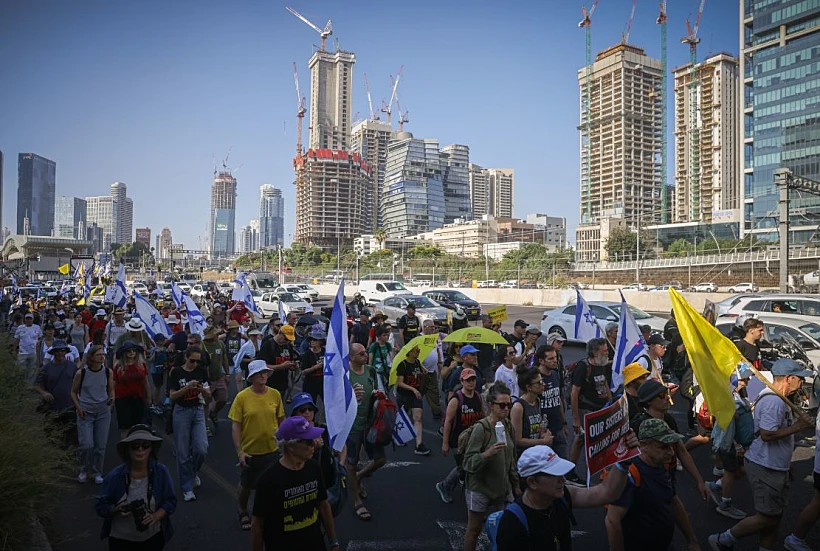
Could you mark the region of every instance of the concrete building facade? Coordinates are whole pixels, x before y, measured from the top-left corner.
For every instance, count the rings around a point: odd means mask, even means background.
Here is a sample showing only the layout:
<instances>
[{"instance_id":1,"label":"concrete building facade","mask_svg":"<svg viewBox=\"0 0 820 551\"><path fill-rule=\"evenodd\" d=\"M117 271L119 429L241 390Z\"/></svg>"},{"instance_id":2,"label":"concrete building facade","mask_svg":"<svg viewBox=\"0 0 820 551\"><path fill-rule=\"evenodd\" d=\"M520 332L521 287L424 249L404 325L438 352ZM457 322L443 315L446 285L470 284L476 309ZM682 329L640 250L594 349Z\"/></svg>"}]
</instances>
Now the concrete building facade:
<instances>
[{"instance_id":1,"label":"concrete building facade","mask_svg":"<svg viewBox=\"0 0 820 551\"><path fill-rule=\"evenodd\" d=\"M135 228L135 241L144 245L146 249L150 249L151 245L151 228Z\"/></svg>"},{"instance_id":2,"label":"concrete building facade","mask_svg":"<svg viewBox=\"0 0 820 551\"><path fill-rule=\"evenodd\" d=\"M235 214L237 181L228 170L216 173L211 188L211 200L210 209L208 251L212 257L221 257L233 255L235 251Z\"/></svg>"},{"instance_id":3,"label":"concrete building facade","mask_svg":"<svg viewBox=\"0 0 820 551\"><path fill-rule=\"evenodd\" d=\"M71 237L75 239L86 239L85 228L87 224L87 204L85 198L62 196L56 197L55 208L55 214L54 229L56 237Z\"/></svg>"},{"instance_id":4,"label":"concrete building facade","mask_svg":"<svg viewBox=\"0 0 820 551\"><path fill-rule=\"evenodd\" d=\"M170 248L173 242L171 232L168 227L164 227L158 235L157 237L156 256L162 260L166 260L170 258Z\"/></svg>"},{"instance_id":5,"label":"concrete building facade","mask_svg":"<svg viewBox=\"0 0 820 551\"><path fill-rule=\"evenodd\" d=\"M365 191L364 217L365 231L372 232L381 227L380 208L381 198L383 193L388 145L391 139L396 133L389 124L376 120L366 119L356 123L352 130L351 141L351 150L366 160L372 171L372 176Z\"/></svg>"},{"instance_id":6,"label":"concrete building facade","mask_svg":"<svg viewBox=\"0 0 820 551\"><path fill-rule=\"evenodd\" d=\"M109 252L112 243L118 243L117 238L118 219L119 211L117 203L113 196L109 196L86 197L87 213L87 223L89 227L94 224L100 228L102 232L102 252Z\"/></svg>"},{"instance_id":7,"label":"concrete building facade","mask_svg":"<svg viewBox=\"0 0 820 551\"><path fill-rule=\"evenodd\" d=\"M442 147L440 152L445 206L444 223L452 223L457 219L472 219L470 192L469 170L470 162L469 147L465 145L453 144Z\"/></svg>"},{"instance_id":8,"label":"concrete building facade","mask_svg":"<svg viewBox=\"0 0 820 551\"><path fill-rule=\"evenodd\" d=\"M545 214L535 213L526 215L525 220L528 224L532 224L537 231L542 229L545 233L544 243L550 251L567 247L566 217L556 217Z\"/></svg>"},{"instance_id":9,"label":"concrete building facade","mask_svg":"<svg viewBox=\"0 0 820 551\"><path fill-rule=\"evenodd\" d=\"M738 102L738 59L728 54L719 53L696 65L694 74L690 63L673 70L675 101L675 161L676 202L672 208L672 222L686 222L712 223L713 212L740 208L741 190L737 159L739 137L737 126L740 112Z\"/></svg>"},{"instance_id":10,"label":"concrete building facade","mask_svg":"<svg viewBox=\"0 0 820 551\"><path fill-rule=\"evenodd\" d=\"M353 114L351 110L352 102L353 66L356 56L350 52L341 51L331 52L321 50L313 53L309 61L311 75L310 122L310 132L309 149L319 149L348 150L350 146L351 124Z\"/></svg>"},{"instance_id":11,"label":"concrete building facade","mask_svg":"<svg viewBox=\"0 0 820 551\"><path fill-rule=\"evenodd\" d=\"M32 153L20 153L18 157L17 227L17 233L44 236L51 236L54 229L56 189L56 162Z\"/></svg>"},{"instance_id":12,"label":"concrete building facade","mask_svg":"<svg viewBox=\"0 0 820 551\"><path fill-rule=\"evenodd\" d=\"M284 201L281 190L269 184L265 184L260 187L260 193L258 226L258 247L264 248L284 245Z\"/></svg>"},{"instance_id":13,"label":"concrete building facade","mask_svg":"<svg viewBox=\"0 0 820 551\"><path fill-rule=\"evenodd\" d=\"M133 242L133 203L131 199L127 197L127 185L121 182L116 182L111 185L111 194L117 206L117 219L114 239L116 243L125 244L129 244Z\"/></svg>"},{"instance_id":14,"label":"concrete building facade","mask_svg":"<svg viewBox=\"0 0 820 551\"><path fill-rule=\"evenodd\" d=\"M514 169L487 168L474 164L470 164L468 173L472 218L479 218L486 215L497 217L509 218L513 216L514 204Z\"/></svg>"}]
</instances>

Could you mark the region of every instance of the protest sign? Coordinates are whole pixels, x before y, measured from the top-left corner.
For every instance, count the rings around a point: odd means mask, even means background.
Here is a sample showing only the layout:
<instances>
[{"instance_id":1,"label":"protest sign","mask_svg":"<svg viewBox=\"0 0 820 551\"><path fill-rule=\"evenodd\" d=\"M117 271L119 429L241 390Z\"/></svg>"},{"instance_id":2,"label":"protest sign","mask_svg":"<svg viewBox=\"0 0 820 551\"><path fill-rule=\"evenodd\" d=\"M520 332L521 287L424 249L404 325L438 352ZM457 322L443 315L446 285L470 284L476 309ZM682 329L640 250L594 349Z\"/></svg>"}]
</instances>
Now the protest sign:
<instances>
[{"instance_id":1,"label":"protest sign","mask_svg":"<svg viewBox=\"0 0 820 551\"><path fill-rule=\"evenodd\" d=\"M625 396L623 396L612 404L598 411L592 412L584 416L585 446L585 452L589 475L596 474L612 464L631 458L640 454L639 448L629 448L626 443L626 435L630 429L629 425L628 406Z\"/></svg>"},{"instance_id":2,"label":"protest sign","mask_svg":"<svg viewBox=\"0 0 820 551\"><path fill-rule=\"evenodd\" d=\"M504 305L498 307L487 310L487 314L491 317L493 323L500 323L508 319L506 306Z\"/></svg>"}]
</instances>

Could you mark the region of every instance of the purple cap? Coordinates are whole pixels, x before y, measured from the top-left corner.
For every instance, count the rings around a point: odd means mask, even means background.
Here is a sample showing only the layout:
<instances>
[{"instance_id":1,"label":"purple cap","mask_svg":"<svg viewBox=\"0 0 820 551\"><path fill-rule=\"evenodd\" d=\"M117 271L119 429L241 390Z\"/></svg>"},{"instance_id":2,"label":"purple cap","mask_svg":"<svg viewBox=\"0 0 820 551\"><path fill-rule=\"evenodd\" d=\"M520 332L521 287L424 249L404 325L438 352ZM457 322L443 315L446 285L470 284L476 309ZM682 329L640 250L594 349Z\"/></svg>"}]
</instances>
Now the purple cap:
<instances>
[{"instance_id":1,"label":"purple cap","mask_svg":"<svg viewBox=\"0 0 820 551\"><path fill-rule=\"evenodd\" d=\"M280 424L276 434L277 438L281 440L296 440L303 439L312 440L322 437L325 429L314 427L312 423L300 416L288 417Z\"/></svg>"}]
</instances>

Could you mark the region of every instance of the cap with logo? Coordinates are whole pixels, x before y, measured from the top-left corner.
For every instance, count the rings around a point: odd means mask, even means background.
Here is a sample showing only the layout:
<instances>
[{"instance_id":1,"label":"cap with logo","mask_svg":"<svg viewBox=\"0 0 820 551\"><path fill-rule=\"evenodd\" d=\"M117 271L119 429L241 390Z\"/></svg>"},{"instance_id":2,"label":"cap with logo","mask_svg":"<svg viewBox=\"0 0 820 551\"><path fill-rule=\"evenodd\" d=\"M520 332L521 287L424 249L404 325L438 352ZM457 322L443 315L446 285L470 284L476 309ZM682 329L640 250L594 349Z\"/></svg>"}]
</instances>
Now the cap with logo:
<instances>
[{"instance_id":1,"label":"cap with logo","mask_svg":"<svg viewBox=\"0 0 820 551\"><path fill-rule=\"evenodd\" d=\"M322 437L324 433L324 429L316 427L306 419L300 416L293 416L282 421L276 433L278 439L287 441L298 440L312 440Z\"/></svg>"},{"instance_id":2,"label":"cap with logo","mask_svg":"<svg viewBox=\"0 0 820 551\"><path fill-rule=\"evenodd\" d=\"M459 377L461 381L469 378L472 377L476 377L476 371L473 369L468 367L466 367L462 369L462 371Z\"/></svg>"},{"instance_id":3,"label":"cap with logo","mask_svg":"<svg viewBox=\"0 0 820 551\"><path fill-rule=\"evenodd\" d=\"M519 319L515 321L514 326L515 327L522 327L527 328L530 324L525 321L526 320Z\"/></svg>"},{"instance_id":4,"label":"cap with logo","mask_svg":"<svg viewBox=\"0 0 820 551\"><path fill-rule=\"evenodd\" d=\"M572 462L562 459L549 446L543 445L538 445L526 449L521 455L517 464L520 477L526 477L541 474L545 474L553 476L563 476L573 471L575 466Z\"/></svg>"},{"instance_id":5,"label":"cap with logo","mask_svg":"<svg viewBox=\"0 0 820 551\"><path fill-rule=\"evenodd\" d=\"M293 397L292 402L292 415L296 415L298 410L305 405L309 405L313 407L314 411L318 411L318 408L315 403L313 399L309 393L303 392Z\"/></svg>"},{"instance_id":6,"label":"cap with logo","mask_svg":"<svg viewBox=\"0 0 820 551\"><path fill-rule=\"evenodd\" d=\"M559 333L557 332L553 332L548 334L546 339L548 345L552 345L555 341L565 342L567 339Z\"/></svg>"}]
</instances>

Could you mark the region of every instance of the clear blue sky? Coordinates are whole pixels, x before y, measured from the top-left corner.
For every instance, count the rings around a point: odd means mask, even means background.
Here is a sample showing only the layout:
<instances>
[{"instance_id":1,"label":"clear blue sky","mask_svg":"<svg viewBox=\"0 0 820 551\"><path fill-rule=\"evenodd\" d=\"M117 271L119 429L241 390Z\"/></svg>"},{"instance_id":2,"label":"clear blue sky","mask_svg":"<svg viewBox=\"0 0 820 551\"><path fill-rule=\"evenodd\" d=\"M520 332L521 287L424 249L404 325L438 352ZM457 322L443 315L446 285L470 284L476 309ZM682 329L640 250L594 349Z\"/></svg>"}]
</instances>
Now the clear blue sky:
<instances>
[{"instance_id":1,"label":"clear blue sky","mask_svg":"<svg viewBox=\"0 0 820 551\"><path fill-rule=\"evenodd\" d=\"M296 102L291 63L298 63L303 94L309 98L308 59L320 36L285 10L288 4L321 26L330 18L342 49L355 52L353 111L368 116L362 73L367 72L376 103L389 96L389 76L405 65L399 95L412 120L406 127L417 137L470 145L472 163L516 169L515 215L537 212L566 217L573 240L579 213L578 69L585 65L584 33L576 26L581 17L580 2L561 0L474 1L436 0L395 3L358 0L346 3L308 0L264 1L175 0L171 1L6 0L0 4L0 145L5 154L3 223L15 231L18 152L33 152L57 161L57 195L78 196L104 195L115 180L125 182L134 201L134 227L151 226L154 236L166 224L187 248L198 248L198 236L205 240L213 162L232 150L228 165L238 167L237 229L256 217L260 184L270 183L283 189L286 200L286 242L294 230L293 160L296 136ZM737 0L709 0L701 27L701 55L738 49ZM593 21L593 52L618 43L629 15L631 0L601 0ZM640 0L629 42L660 58L658 1ZM698 0L669 1L669 69L688 62L689 49L678 41L685 33L685 18L696 11ZM670 183L672 179L673 127L670 104Z\"/></svg>"}]
</instances>

